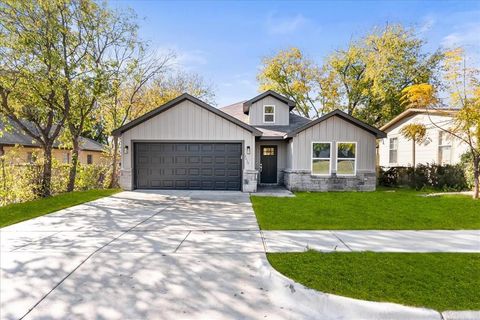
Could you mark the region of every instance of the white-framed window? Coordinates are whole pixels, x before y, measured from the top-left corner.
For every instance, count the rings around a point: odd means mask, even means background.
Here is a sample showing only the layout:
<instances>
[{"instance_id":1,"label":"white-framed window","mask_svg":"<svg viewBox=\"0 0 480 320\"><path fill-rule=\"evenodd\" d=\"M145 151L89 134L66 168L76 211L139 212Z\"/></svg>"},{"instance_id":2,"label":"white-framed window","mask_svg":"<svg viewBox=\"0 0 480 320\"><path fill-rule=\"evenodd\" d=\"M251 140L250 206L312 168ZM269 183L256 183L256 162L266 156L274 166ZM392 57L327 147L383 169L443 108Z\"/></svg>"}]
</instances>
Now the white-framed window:
<instances>
[{"instance_id":1,"label":"white-framed window","mask_svg":"<svg viewBox=\"0 0 480 320\"><path fill-rule=\"evenodd\" d=\"M452 142L452 136L448 133L442 130L439 131L438 150L438 162L440 165L451 164Z\"/></svg>"},{"instance_id":2,"label":"white-framed window","mask_svg":"<svg viewBox=\"0 0 480 320\"><path fill-rule=\"evenodd\" d=\"M330 175L331 171L331 142L312 142L312 150L311 171L312 175Z\"/></svg>"},{"instance_id":3,"label":"white-framed window","mask_svg":"<svg viewBox=\"0 0 480 320\"><path fill-rule=\"evenodd\" d=\"M355 142L337 142L336 174L339 176L352 176L356 175L357 143Z\"/></svg>"},{"instance_id":4,"label":"white-framed window","mask_svg":"<svg viewBox=\"0 0 480 320\"><path fill-rule=\"evenodd\" d=\"M275 105L264 105L263 108L263 122L266 123L274 123L275 121Z\"/></svg>"},{"instance_id":5,"label":"white-framed window","mask_svg":"<svg viewBox=\"0 0 480 320\"><path fill-rule=\"evenodd\" d=\"M391 137L393 138L389 138L389 163L392 164L396 164L398 161L398 137Z\"/></svg>"}]
</instances>

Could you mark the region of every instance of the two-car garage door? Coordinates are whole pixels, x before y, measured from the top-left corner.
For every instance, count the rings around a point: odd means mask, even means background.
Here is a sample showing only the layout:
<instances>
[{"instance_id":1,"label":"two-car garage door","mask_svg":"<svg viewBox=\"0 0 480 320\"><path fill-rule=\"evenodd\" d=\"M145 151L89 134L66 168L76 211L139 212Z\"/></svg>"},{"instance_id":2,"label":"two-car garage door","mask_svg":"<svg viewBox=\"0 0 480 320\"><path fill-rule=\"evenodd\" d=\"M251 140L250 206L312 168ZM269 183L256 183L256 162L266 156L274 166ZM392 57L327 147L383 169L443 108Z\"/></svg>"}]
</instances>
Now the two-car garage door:
<instances>
[{"instance_id":1,"label":"two-car garage door","mask_svg":"<svg viewBox=\"0 0 480 320\"><path fill-rule=\"evenodd\" d=\"M192 143L152 143L135 143L134 148L135 168L135 188L162 189L183 189L218 190L240 190L242 173L242 143L214 143L210 142Z\"/></svg>"}]
</instances>

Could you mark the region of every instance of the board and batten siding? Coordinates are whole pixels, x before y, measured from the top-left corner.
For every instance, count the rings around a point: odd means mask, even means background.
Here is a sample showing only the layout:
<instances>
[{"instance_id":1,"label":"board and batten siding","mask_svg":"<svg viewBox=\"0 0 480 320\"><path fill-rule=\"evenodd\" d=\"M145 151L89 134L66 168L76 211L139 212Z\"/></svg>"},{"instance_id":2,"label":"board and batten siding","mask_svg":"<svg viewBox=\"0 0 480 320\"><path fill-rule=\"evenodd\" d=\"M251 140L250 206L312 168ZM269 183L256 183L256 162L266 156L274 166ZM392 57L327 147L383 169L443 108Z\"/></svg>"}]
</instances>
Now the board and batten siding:
<instances>
[{"instance_id":1,"label":"board and batten siding","mask_svg":"<svg viewBox=\"0 0 480 320\"><path fill-rule=\"evenodd\" d=\"M186 100L162 113L130 129L122 134L122 151L126 145L132 151L127 154L122 153L122 170L129 171L132 167L133 141L161 141L165 142L172 141L202 141L243 142L244 146L243 155L243 169L255 169L254 153L255 139L251 132L203 108L188 100ZM252 152L248 155L246 151L247 146L251 147Z\"/></svg>"},{"instance_id":2,"label":"board and batten siding","mask_svg":"<svg viewBox=\"0 0 480 320\"><path fill-rule=\"evenodd\" d=\"M287 162L294 170L311 170L312 142L332 142L331 154L332 170L335 170L336 156L336 142L357 142L356 156L357 160L357 172L375 172L376 160L376 137L371 133L337 116L334 116L298 133L292 140L291 145L288 149L291 155L287 156Z\"/></svg>"},{"instance_id":3,"label":"board and batten siding","mask_svg":"<svg viewBox=\"0 0 480 320\"><path fill-rule=\"evenodd\" d=\"M393 126L387 129L387 137L383 139L379 142L379 165L384 167L397 166L412 166L412 142L404 137L401 133L402 128L409 124L418 123L425 125L426 129L426 135L424 141L416 144L416 164L439 163L439 136L441 130L432 123L435 123L441 127L450 128L453 124L453 120L451 116L443 115L439 115L415 114L400 121ZM451 145L451 154L450 163L455 164L460 162L462 154L468 151L468 146L457 138L453 138ZM390 163L389 150L390 152L390 138L398 138L397 162Z\"/></svg>"},{"instance_id":4,"label":"board and batten siding","mask_svg":"<svg viewBox=\"0 0 480 320\"><path fill-rule=\"evenodd\" d=\"M267 96L251 105L249 111L249 123L252 125L266 126L271 125L289 125L289 109L288 105L281 101L271 96ZM263 123L264 118L263 117L264 105L275 105L275 123Z\"/></svg>"}]
</instances>

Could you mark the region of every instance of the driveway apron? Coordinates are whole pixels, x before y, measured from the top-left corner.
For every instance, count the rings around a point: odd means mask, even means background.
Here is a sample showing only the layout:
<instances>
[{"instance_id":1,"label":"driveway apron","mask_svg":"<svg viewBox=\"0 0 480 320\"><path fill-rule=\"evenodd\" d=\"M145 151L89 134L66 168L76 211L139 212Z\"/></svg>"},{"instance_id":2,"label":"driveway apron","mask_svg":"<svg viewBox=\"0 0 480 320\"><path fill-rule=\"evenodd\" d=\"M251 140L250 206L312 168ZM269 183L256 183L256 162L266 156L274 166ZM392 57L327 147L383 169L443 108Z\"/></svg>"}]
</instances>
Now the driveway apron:
<instances>
[{"instance_id":1,"label":"driveway apron","mask_svg":"<svg viewBox=\"0 0 480 320\"><path fill-rule=\"evenodd\" d=\"M318 292L304 287L281 275L271 268L266 258L264 243L248 195L240 192L215 191L145 191L141 190L121 193L11 226L0 230L1 258L0 319L255 319L440 319L440 315L433 310L406 307L394 304L361 301Z\"/></svg>"}]
</instances>

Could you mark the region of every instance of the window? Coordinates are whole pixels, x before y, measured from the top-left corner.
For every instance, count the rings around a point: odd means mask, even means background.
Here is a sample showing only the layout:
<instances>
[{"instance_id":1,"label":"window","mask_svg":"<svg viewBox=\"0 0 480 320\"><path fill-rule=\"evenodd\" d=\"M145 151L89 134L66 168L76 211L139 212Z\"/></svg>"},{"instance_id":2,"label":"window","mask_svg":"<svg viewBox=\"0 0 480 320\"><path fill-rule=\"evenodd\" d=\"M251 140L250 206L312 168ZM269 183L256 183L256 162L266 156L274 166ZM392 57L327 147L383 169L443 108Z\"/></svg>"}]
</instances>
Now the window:
<instances>
[{"instance_id":1,"label":"window","mask_svg":"<svg viewBox=\"0 0 480 320\"><path fill-rule=\"evenodd\" d=\"M439 136L438 157L438 163L442 165L449 164L451 164L451 155L452 143L452 139L451 135L444 131L439 131Z\"/></svg>"},{"instance_id":2,"label":"window","mask_svg":"<svg viewBox=\"0 0 480 320\"><path fill-rule=\"evenodd\" d=\"M87 157L87 164L92 164L93 162L93 156L90 154L88 154Z\"/></svg>"},{"instance_id":3,"label":"window","mask_svg":"<svg viewBox=\"0 0 480 320\"><path fill-rule=\"evenodd\" d=\"M264 147L262 151L264 156L275 156L275 147Z\"/></svg>"},{"instance_id":4,"label":"window","mask_svg":"<svg viewBox=\"0 0 480 320\"><path fill-rule=\"evenodd\" d=\"M34 152L27 152L27 163L31 163L30 164L34 162L35 161L35 157L33 153Z\"/></svg>"},{"instance_id":5,"label":"window","mask_svg":"<svg viewBox=\"0 0 480 320\"><path fill-rule=\"evenodd\" d=\"M356 175L356 142L337 142L337 169L336 171L337 175Z\"/></svg>"},{"instance_id":6,"label":"window","mask_svg":"<svg viewBox=\"0 0 480 320\"><path fill-rule=\"evenodd\" d=\"M274 123L275 121L275 106L273 105L264 105L264 123Z\"/></svg>"},{"instance_id":7,"label":"window","mask_svg":"<svg viewBox=\"0 0 480 320\"><path fill-rule=\"evenodd\" d=\"M312 142L312 175L329 175L331 166L331 142Z\"/></svg>"},{"instance_id":8,"label":"window","mask_svg":"<svg viewBox=\"0 0 480 320\"><path fill-rule=\"evenodd\" d=\"M70 163L70 153L68 152L64 152L63 157L63 163L67 163L66 164Z\"/></svg>"},{"instance_id":9,"label":"window","mask_svg":"<svg viewBox=\"0 0 480 320\"><path fill-rule=\"evenodd\" d=\"M396 164L398 161L398 138L394 137L396 138L390 138L389 141L389 163L392 164Z\"/></svg>"}]
</instances>

